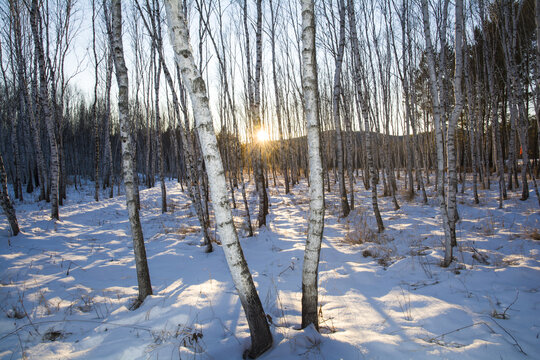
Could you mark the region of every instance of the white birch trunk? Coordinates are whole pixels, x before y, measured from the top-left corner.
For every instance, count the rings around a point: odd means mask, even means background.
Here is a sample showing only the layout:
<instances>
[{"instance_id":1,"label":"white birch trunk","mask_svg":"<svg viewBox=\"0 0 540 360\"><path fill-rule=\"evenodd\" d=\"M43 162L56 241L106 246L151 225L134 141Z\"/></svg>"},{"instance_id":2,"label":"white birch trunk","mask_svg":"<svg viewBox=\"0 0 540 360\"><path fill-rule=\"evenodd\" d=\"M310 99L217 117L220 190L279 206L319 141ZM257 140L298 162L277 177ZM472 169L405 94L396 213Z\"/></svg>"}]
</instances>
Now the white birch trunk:
<instances>
[{"instance_id":1,"label":"white birch trunk","mask_svg":"<svg viewBox=\"0 0 540 360\"><path fill-rule=\"evenodd\" d=\"M15 236L20 232L18 222L16 216L16 212L11 201L8 193L7 184L7 177L3 161L2 155L0 153L0 204L10 224L13 236Z\"/></svg>"},{"instance_id":2,"label":"white birch trunk","mask_svg":"<svg viewBox=\"0 0 540 360\"><path fill-rule=\"evenodd\" d=\"M315 47L315 17L313 0L302 0L302 76L303 80L302 84L305 115L307 126L308 156L309 161L310 205L308 232L304 257L302 277L302 329L312 323L318 331L318 293L317 284L320 253L324 224L324 190L322 162L320 151L319 129L320 125L316 54Z\"/></svg>"},{"instance_id":3,"label":"white birch trunk","mask_svg":"<svg viewBox=\"0 0 540 360\"><path fill-rule=\"evenodd\" d=\"M344 161L343 140L341 122L339 108L339 104L341 93L341 73L345 43L345 16L346 8L343 0L339 0L338 4L339 10L339 41L337 53L335 59L335 63L333 95L333 115L336 132L337 162L338 168L338 173L337 177L338 181L341 207L341 217L347 217L350 211L345 184L344 167Z\"/></svg>"},{"instance_id":4,"label":"white birch trunk","mask_svg":"<svg viewBox=\"0 0 540 360\"><path fill-rule=\"evenodd\" d=\"M426 52L429 76L429 84L432 97L433 113L433 120L435 125L436 139L437 167L437 195L439 202L440 211L442 218L444 232L445 258L442 264L447 266L450 262L452 258L451 251L451 246L449 247L450 251L449 253L447 244L451 244L450 231L448 220L448 214L444 196L444 157L443 153L444 147L441 118L441 112L439 98L438 82L435 67L435 56L431 38L431 32L429 23L428 0L421 0L423 20L423 26L426 45Z\"/></svg>"},{"instance_id":5,"label":"white birch trunk","mask_svg":"<svg viewBox=\"0 0 540 360\"><path fill-rule=\"evenodd\" d=\"M262 305L259 298L240 245L234 224L230 207L224 171L211 116L205 83L195 64L189 40L188 26L180 4L176 1L167 0L166 5L171 40L184 82L191 99L196 126L209 179L210 193L215 214L216 223L228 265L246 315L251 334L252 343L247 355L251 357L257 357L272 346L272 338Z\"/></svg>"},{"instance_id":6,"label":"white birch trunk","mask_svg":"<svg viewBox=\"0 0 540 360\"><path fill-rule=\"evenodd\" d=\"M281 102L280 89L278 82L276 67L276 33L277 13L279 9L279 4L275 10L274 8L272 0L270 0L271 20L271 31L270 35L272 59L272 71L276 106L276 114L278 125L280 147L279 148L279 161L284 178L285 194L289 194L290 190L289 186L288 165L288 157L284 146L283 145L283 126Z\"/></svg>"},{"instance_id":7,"label":"white birch trunk","mask_svg":"<svg viewBox=\"0 0 540 360\"><path fill-rule=\"evenodd\" d=\"M100 133L99 135L100 128L96 109L98 100L97 91L99 82L98 73L99 61L96 49L96 11L95 0L92 0L92 51L95 64L94 65L94 84L93 95L94 97L92 105L92 119L94 123L94 178L95 182L94 187L94 198L96 202L99 201L99 170L100 148Z\"/></svg>"},{"instance_id":8,"label":"white birch trunk","mask_svg":"<svg viewBox=\"0 0 540 360\"><path fill-rule=\"evenodd\" d=\"M126 199L133 242L139 295L132 308L137 308L144 300L148 295L152 295L152 291L142 229L137 204L137 193L135 187L136 186L133 162L132 138L130 132L129 116L128 73L125 62L122 38L122 13L121 0L112 0L112 28L109 33L109 37L114 55L114 61L116 72L116 76L118 87L118 102L121 146L122 148L122 164L126 194Z\"/></svg>"},{"instance_id":9,"label":"white birch trunk","mask_svg":"<svg viewBox=\"0 0 540 360\"><path fill-rule=\"evenodd\" d=\"M447 134L447 153L448 175L448 192L447 197L448 217L450 232L450 243L445 242L445 255L444 266L448 266L452 260L452 246L456 246L456 237L455 230L456 222L458 217L456 196L457 188L457 174L455 137L457 122L461 114L463 107L462 82L463 64L463 0L456 0L455 5L455 17L456 21L455 28L455 61L454 84L454 97L455 105L448 123Z\"/></svg>"},{"instance_id":10,"label":"white birch trunk","mask_svg":"<svg viewBox=\"0 0 540 360\"><path fill-rule=\"evenodd\" d=\"M347 8L349 21L352 55L354 64L353 69L353 76L356 90L358 109L361 112L364 124L366 164L364 167L364 182L367 190L371 185L372 205L379 232L385 231L381 215L379 210L377 196L377 182L376 178L377 174L375 167L373 155L373 135L370 126L370 114L368 102L368 93L365 79L362 75L362 65L360 57L360 49L356 27L356 18L354 8L354 4L352 0L348 0L348 4ZM370 180L368 182L368 175Z\"/></svg>"},{"instance_id":11,"label":"white birch trunk","mask_svg":"<svg viewBox=\"0 0 540 360\"><path fill-rule=\"evenodd\" d=\"M105 97L106 105L104 126L105 136L105 157L107 166L107 170L106 183L109 187L109 198L113 198L114 178L114 171L112 153L110 134L110 115L111 109L110 102L112 73L114 64L112 51L109 46L109 53L107 56L106 89L106 93Z\"/></svg>"},{"instance_id":12,"label":"white birch trunk","mask_svg":"<svg viewBox=\"0 0 540 360\"><path fill-rule=\"evenodd\" d=\"M50 197L51 205L51 219L59 220L59 172L60 168L58 146L56 132L56 128L51 113L50 103L46 70L46 63L44 51L39 29L39 24L40 18L38 0L33 0L31 8L31 25L37 61L39 66L39 101L49 137L51 156L51 183L50 181L51 189Z\"/></svg>"},{"instance_id":13,"label":"white birch trunk","mask_svg":"<svg viewBox=\"0 0 540 360\"><path fill-rule=\"evenodd\" d=\"M477 124L477 110L475 98L473 91L473 88L471 76L472 76L469 59L469 55L465 52L464 57L464 79L467 96L467 112L469 140L471 156L471 164L473 175L472 183L473 187L473 199L475 204L479 203L477 187L478 161L476 142ZM468 49L466 45L464 49Z\"/></svg>"},{"instance_id":14,"label":"white birch trunk","mask_svg":"<svg viewBox=\"0 0 540 360\"><path fill-rule=\"evenodd\" d=\"M262 57L262 0L256 0L257 6L256 42L256 53L255 76L253 86L253 101L251 104L253 127L255 132L262 130L261 111L260 107L261 99L261 79ZM259 196L259 203L258 224L259 228L266 225L266 217L268 213L268 196L266 188L267 184L264 177L264 166L262 154L262 144L255 142L254 173L255 179Z\"/></svg>"}]
</instances>

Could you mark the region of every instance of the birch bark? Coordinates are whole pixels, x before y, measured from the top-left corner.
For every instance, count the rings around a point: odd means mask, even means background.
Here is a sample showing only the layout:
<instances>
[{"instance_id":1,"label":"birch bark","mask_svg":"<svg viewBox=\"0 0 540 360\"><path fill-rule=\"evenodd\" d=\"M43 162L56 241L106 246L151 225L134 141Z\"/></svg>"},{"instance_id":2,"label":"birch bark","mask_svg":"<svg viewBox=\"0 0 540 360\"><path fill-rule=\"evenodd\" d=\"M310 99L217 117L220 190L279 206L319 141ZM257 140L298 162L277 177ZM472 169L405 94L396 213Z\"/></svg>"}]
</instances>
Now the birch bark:
<instances>
[{"instance_id":1,"label":"birch bark","mask_svg":"<svg viewBox=\"0 0 540 360\"><path fill-rule=\"evenodd\" d=\"M51 205L51 219L59 220L59 173L60 167L58 146L56 132L56 128L51 113L50 103L46 70L46 63L44 51L39 29L40 16L38 0L32 0L30 13L31 19L31 26L36 54L39 70L39 101L49 137L51 156L51 179L50 183L51 189L50 197Z\"/></svg>"},{"instance_id":2,"label":"birch bark","mask_svg":"<svg viewBox=\"0 0 540 360\"><path fill-rule=\"evenodd\" d=\"M242 250L234 224L230 207L224 171L211 116L205 83L195 64L189 40L188 26L180 2L169 0L165 2L169 25L169 32L178 64L187 90L190 96L191 101L202 152L209 178L210 194L215 213L217 228L223 244L224 253L236 288L246 315L251 334L252 344L246 355L254 358L260 355L272 346L272 338L262 305L259 298Z\"/></svg>"},{"instance_id":3,"label":"birch bark","mask_svg":"<svg viewBox=\"0 0 540 360\"><path fill-rule=\"evenodd\" d=\"M379 210L377 196L377 183L375 166L373 156L373 135L370 126L370 114L368 100L369 95L367 91L367 87L365 83L365 77L362 76L362 65L360 57L360 52L356 26L356 20L354 8L354 4L352 0L348 0L347 12L348 12L353 63L353 76L356 89L357 101L359 110L364 121L365 147L366 151L367 163L363 170L369 173L372 199L372 205L379 232L385 231L381 215ZM368 177L366 173L364 177L366 189L369 189Z\"/></svg>"},{"instance_id":4,"label":"birch bark","mask_svg":"<svg viewBox=\"0 0 540 360\"><path fill-rule=\"evenodd\" d=\"M0 204L10 224L13 236L15 236L20 232L18 222L16 216L16 212L14 208L8 193L7 186L7 177L3 161L2 155L0 153Z\"/></svg>"},{"instance_id":5,"label":"birch bark","mask_svg":"<svg viewBox=\"0 0 540 360\"><path fill-rule=\"evenodd\" d=\"M135 190L135 177L133 165L132 140L130 132L129 115L128 74L125 62L122 38L122 11L121 0L112 0L112 27L109 33L109 39L114 55L114 61L118 86L118 102L121 144L122 150L122 164L126 194L126 199L133 242L133 245L138 284L138 297L136 301L133 305L133 308L137 308L145 299L148 295L152 295L152 291L144 241L137 203L137 194ZM108 7L104 6L105 12Z\"/></svg>"},{"instance_id":6,"label":"birch bark","mask_svg":"<svg viewBox=\"0 0 540 360\"><path fill-rule=\"evenodd\" d=\"M319 113L319 103L315 41L316 34L314 6L313 0L302 0L302 85L304 105L304 112L307 125L310 195L310 206L308 230L302 274L302 329L312 323L318 331L318 291L317 286L318 268L324 224L324 185L319 133L320 124Z\"/></svg>"},{"instance_id":7,"label":"birch bark","mask_svg":"<svg viewBox=\"0 0 540 360\"><path fill-rule=\"evenodd\" d=\"M440 213L441 213L444 232L445 256L443 264L448 266L452 259L451 248L447 255L448 244L451 244L449 220L444 194L444 157L443 153L444 147L444 143L442 130L441 111L439 97L438 82L435 67L435 56L431 38L431 32L429 23L428 0L421 0L423 22L423 26L426 45L426 54L428 66L430 92L432 96L433 116L433 121L435 125L436 139L437 167L437 195L439 202Z\"/></svg>"},{"instance_id":8,"label":"birch bark","mask_svg":"<svg viewBox=\"0 0 540 360\"><path fill-rule=\"evenodd\" d=\"M347 217L350 211L345 184L344 167L344 161L343 140L341 122L339 108L339 104L341 93L341 74L343 59L345 44L345 14L346 10L344 0L339 0L338 4L339 12L339 40L337 52L335 58L334 84L333 91L332 106L334 123L336 131L337 162L338 168L338 180L341 208L341 217Z\"/></svg>"},{"instance_id":9,"label":"birch bark","mask_svg":"<svg viewBox=\"0 0 540 360\"><path fill-rule=\"evenodd\" d=\"M463 0L456 0L455 5L455 61L454 84L454 108L448 122L446 143L447 147L448 181L447 201L449 226L450 230L450 243L445 242L445 257L443 266L448 266L452 260L452 247L457 245L455 229L458 217L456 196L457 186L456 152L455 137L457 122L461 114L463 107L462 82L463 70Z\"/></svg>"}]
</instances>

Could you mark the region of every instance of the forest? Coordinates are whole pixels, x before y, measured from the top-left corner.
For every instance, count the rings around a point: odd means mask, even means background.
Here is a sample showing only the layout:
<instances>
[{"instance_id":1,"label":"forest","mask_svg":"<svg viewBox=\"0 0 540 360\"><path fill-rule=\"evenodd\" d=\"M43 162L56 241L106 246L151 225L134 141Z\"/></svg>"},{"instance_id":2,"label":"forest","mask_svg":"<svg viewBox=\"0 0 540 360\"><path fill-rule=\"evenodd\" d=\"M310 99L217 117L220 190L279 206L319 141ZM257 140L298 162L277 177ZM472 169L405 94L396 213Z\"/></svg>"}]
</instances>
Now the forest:
<instances>
[{"instance_id":1,"label":"forest","mask_svg":"<svg viewBox=\"0 0 540 360\"><path fill-rule=\"evenodd\" d=\"M540 175L540 0L2 0L0 10L0 359L218 359L241 358L282 359L430 359L434 358L513 359L540 358L540 195L536 178Z\"/></svg>"}]
</instances>

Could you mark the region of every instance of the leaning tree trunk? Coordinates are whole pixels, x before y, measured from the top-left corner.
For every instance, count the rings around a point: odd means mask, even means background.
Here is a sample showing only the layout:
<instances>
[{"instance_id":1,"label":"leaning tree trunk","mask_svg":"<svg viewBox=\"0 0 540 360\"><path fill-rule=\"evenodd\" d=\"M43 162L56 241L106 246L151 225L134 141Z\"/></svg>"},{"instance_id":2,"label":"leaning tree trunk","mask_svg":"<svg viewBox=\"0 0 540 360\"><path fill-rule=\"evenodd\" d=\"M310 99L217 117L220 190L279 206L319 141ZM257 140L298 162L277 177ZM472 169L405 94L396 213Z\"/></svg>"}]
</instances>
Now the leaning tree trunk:
<instances>
[{"instance_id":1,"label":"leaning tree trunk","mask_svg":"<svg viewBox=\"0 0 540 360\"><path fill-rule=\"evenodd\" d=\"M112 29L108 29L108 34L112 49L114 53L114 61L116 72L116 76L118 87L118 103L120 130L120 136L122 148L122 164L126 194L126 200L133 241L138 284L138 297L132 308L140 306L147 296L152 294L152 290L142 230L137 203L137 194L135 190L135 178L133 163L132 140L130 132L129 116L128 73L125 62L122 38L122 13L121 0L113 0L112 5ZM107 6L104 0L103 0L105 11Z\"/></svg>"},{"instance_id":2,"label":"leaning tree trunk","mask_svg":"<svg viewBox=\"0 0 540 360\"><path fill-rule=\"evenodd\" d=\"M16 236L19 232L19 227L16 215L16 212L14 208L8 193L7 184L7 177L3 161L2 155L0 153L0 204L10 224L12 231L13 236Z\"/></svg>"},{"instance_id":3,"label":"leaning tree trunk","mask_svg":"<svg viewBox=\"0 0 540 360\"><path fill-rule=\"evenodd\" d=\"M137 0L136 5L147 30L151 35L152 39L152 45L156 48L160 66L163 71L164 76L168 86L171 91L175 118L179 123L180 140L184 155L185 164L188 180L187 184L189 197L193 202L202 231L207 253L212 252L213 248L208 230L208 220L204 213L201 198L200 185L198 181L197 169L195 168L194 147L192 138L189 132L189 121L185 96L185 91L180 77L178 77L180 95L176 92L171 73L166 63L163 51L163 45L160 18L159 12L148 7L150 3L146 3L148 13L156 13L148 17L151 22L146 21L143 11ZM174 130L172 135L175 152L175 156L178 174L180 174L179 147L177 139L176 130ZM162 181L162 204L166 204L166 190ZM163 157L162 152L160 158L160 169ZM184 126L180 120L183 114ZM155 90L156 94L160 86ZM159 108L157 101L156 108ZM174 125L174 129L178 128Z\"/></svg>"},{"instance_id":4,"label":"leaning tree trunk","mask_svg":"<svg viewBox=\"0 0 540 360\"><path fill-rule=\"evenodd\" d=\"M506 189L504 175L504 166L501 139L501 135L497 112L497 92L493 67L493 59L495 50L491 40L492 55L488 55L488 39L486 33L487 29L483 29L483 47L484 61L488 78L489 91L491 98L490 114L494 136L493 140L496 159L496 167L499 177L499 208L502 208L503 204L503 198L506 198ZM484 19L483 12L483 4L482 1L480 11L482 20Z\"/></svg>"},{"instance_id":5,"label":"leaning tree trunk","mask_svg":"<svg viewBox=\"0 0 540 360\"><path fill-rule=\"evenodd\" d=\"M156 134L158 154L159 170L159 174L161 189L162 213L167 213L167 200L165 180L164 173L164 159L163 150L162 127L159 110L159 92L160 82L161 68L162 70L161 63L156 58L154 62L154 89L155 93L154 98L154 114L155 118ZM155 59L155 53L156 49L154 45L152 49L154 53L153 55Z\"/></svg>"},{"instance_id":6,"label":"leaning tree trunk","mask_svg":"<svg viewBox=\"0 0 540 360\"><path fill-rule=\"evenodd\" d=\"M39 104L38 77L38 67L37 57L34 57L34 62L33 73L31 77L31 93L27 94L27 105L31 114L30 119L32 130L32 134L37 157L38 164L40 188L42 188L40 192L40 200L45 200L46 202L50 202L50 180L47 172L44 153L42 149L41 134L41 125L38 119L43 116ZM24 65L24 60L22 62Z\"/></svg>"},{"instance_id":7,"label":"leaning tree trunk","mask_svg":"<svg viewBox=\"0 0 540 360\"><path fill-rule=\"evenodd\" d=\"M315 23L314 0L302 0L302 70L303 80L302 84L304 101L305 116L307 124L310 194L310 206L308 230L302 274L302 329L311 324L318 330L319 329L318 316L318 291L317 286L318 268L324 224L324 189L319 132L320 125L316 54L315 45Z\"/></svg>"},{"instance_id":8,"label":"leaning tree trunk","mask_svg":"<svg viewBox=\"0 0 540 360\"><path fill-rule=\"evenodd\" d=\"M251 333L252 343L247 355L254 358L260 355L272 346L272 338L262 305L243 254L234 224L230 206L225 176L222 162L213 125L206 89L206 84L195 64L189 40L188 26L180 2L168 0L166 4L171 40L186 88L190 96L193 109L193 113L204 159L209 178L210 192L215 214L217 228L223 244L223 248L230 271L244 309Z\"/></svg>"},{"instance_id":9,"label":"leaning tree trunk","mask_svg":"<svg viewBox=\"0 0 540 360\"><path fill-rule=\"evenodd\" d=\"M375 165L373 155L373 136L370 125L370 113L368 105L368 88L364 84L364 79L362 77L362 67L360 55L360 48L357 35L356 22L356 18L354 8L354 4L352 0L348 0L348 5L347 10L348 12L353 62L354 80L358 99L357 99L364 122L365 146L367 159L364 169L369 175L371 184L372 205L379 232L384 231L384 227L378 204L377 194L376 175ZM366 173L364 177L366 185L368 184Z\"/></svg>"},{"instance_id":10,"label":"leaning tree trunk","mask_svg":"<svg viewBox=\"0 0 540 360\"><path fill-rule=\"evenodd\" d=\"M51 156L51 183L50 181L51 189L50 197L51 205L51 218L59 220L59 171L60 169L59 156L55 124L51 114L50 103L47 81L46 62L42 41L39 29L41 16L38 7L39 7L38 0L33 0L31 8L31 25L37 60L39 67L39 101L49 137Z\"/></svg>"},{"instance_id":11,"label":"leaning tree trunk","mask_svg":"<svg viewBox=\"0 0 540 360\"><path fill-rule=\"evenodd\" d=\"M455 61L454 84L454 108L448 122L447 135L447 153L448 175L448 192L447 197L448 217L450 232L450 244L445 243L445 259L443 265L448 266L452 260L452 246L457 246L455 228L458 217L456 196L457 190L456 150L455 141L455 137L457 122L461 114L463 107L462 85L463 67L463 0L456 0L455 5L455 16L456 20L455 29Z\"/></svg>"},{"instance_id":12,"label":"leaning tree trunk","mask_svg":"<svg viewBox=\"0 0 540 360\"><path fill-rule=\"evenodd\" d=\"M354 185L355 181L354 174L354 162L353 158L354 150L353 137L356 136L352 129L352 121L349 115L350 114L349 109L350 109L349 104L345 101L343 101L344 107L344 120L346 131L347 172L349 184L349 200L350 210L354 210L355 199L354 196ZM342 100L344 100L343 91L342 93Z\"/></svg>"},{"instance_id":13,"label":"leaning tree trunk","mask_svg":"<svg viewBox=\"0 0 540 360\"><path fill-rule=\"evenodd\" d=\"M12 27L14 37L12 45L15 51L15 58L17 73L18 90L20 106L20 112L25 115L29 124L23 124L26 153L29 157L28 162L29 167L33 168L34 161L38 169L38 178L41 184L43 180L42 176L43 172L40 166L43 166L43 161L39 164L39 159L43 159L41 148L37 149L37 146L34 144L35 159L31 162L31 140L37 140L32 136L34 132L34 113L31 107L29 99L26 76L26 64L22 54L22 42L20 18L20 11L19 4L12 1L10 4L10 16L13 22ZM45 199L44 185L40 184L40 200ZM32 186L32 181L31 177L32 171L29 171L29 178L27 190L30 190ZM41 157L38 156L38 150L41 154Z\"/></svg>"},{"instance_id":14,"label":"leaning tree trunk","mask_svg":"<svg viewBox=\"0 0 540 360\"><path fill-rule=\"evenodd\" d=\"M428 0L422 0L421 3L423 19L424 37L425 35L427 61L428 65L430 91L432 96L433 114L433 120L435 125L436 139L437 165L437 193L444 231L445 257L443 262L443 266L448 266L452 260L452 251L448 214L444 196L444 159L443 150L444 146L442 128L441 115L441 111L439 99L439 93L437 81L437 77L435 67L435 55L431 39L431 35L429 23Z\"/></svg>"},{"instance_id":15,"label":"leaning tree trunk","mask_svg":"<svg viewBox=\"0 0 540 360\"><path fill-rule=\"evenodd\" d=\"M421 150L419 145L416 127L417 125L417 119L416 91L409 91L409 85L414 86L414 70L410 65L413 59L409 22L406 23L408 37L407 38L408 45L407 48L407 55L403 55L409 59L404 67L404 76L410 80L406 82L410 99L411 113L410 122L413 136L412 139L414 155L414 166L416 170L417 179L422 195L422 202L427 205L427 197L423 177L423 173L420 162L421 156Z\"/></svg>"},{"instance_id":16,"label":"leaning tree trunk","mask_svg":"<svg viewBox=\"0 0 540 360\"><path fill-rule=\"evenodd\" d=\"M105 156L107 167L107 174L105 178L105 182L109 188L109 198L113 198L114 178L114 171L110 133L111 132L110 125L111 101L110 102L111 94L111 86L112 74L114 63L112 51L110 48L107 57L106 83L105 108L105 115L104 127L105 141L104 139L105 147Z\"/></svg>"},{"instance_id":17,"label":"leaning tree trunk","mask_svg":"<svg viewBox=\"0 0 540 360\"><path fill-rule=\"evenodd\" d=\"M477 126L477 113L478 109L476 105L471 76L469 56L466 52L464 55L464 79L467 96L467 119L469 140L471 156L471 166L473 174L472 184L473 186L473 200L475 204L479 204L479 200L477 186L478 162L476 138ZM468 49L466 45L464 49Z\"/></svg>"},{"instance_id":18,"label":"leaning tree trunk","mask_svg":"<svg viewBox=\"0 0 540 360\"><path fill-rule=\"evenodd\" d=\"M253 100L250 104L251 114L253 122L253 128L255 132L262 130L261 112L260 108L261 96L261 78L262 56L262 0L257 0L257 14L256 37L256 53L255 76L252 86L253 96ZM266 226L266 217L268 214L268 196L266 188L266 183L264 177L264 167L261 144L257 141L255 145L254 174L259 197L258 227ZM248 51L246 57L250 56ZM246 32L246 38L249 36Z\"/></svg>"},{"instance_id":19,"label":"leaning tree trunk","mask_svg":"<svg viewBox=\"0 0 540 360\"><path fill-rule=\"evenodd\" d=\"M99 201L99 170L100 148L100 122L98 121L97 106L98 98L97 93L99 82L98 73L99 63L96 48L96 11L95 0L92 0L92 30L93 34L92 39L92 50L95 64L94 65L94 86L93 93L94 99L92 105L92 118L94 125L94 179L95 183L94 186L94 197L95 201Z\"/></svg>"},{"instance_id":20,"label":"leaning tree trunk","mask_svg":"<svg viewBox=\"0 0 540 360\"><path fill-rule=\"evenodd\" d=\"M341 208L341 217L347 217L350 211L345 184L344 167L344 161L343 140L341 123L339 109L339 103L341 92L341 73L345 43L345 5L343 0L340 0L338 4L339 10L339 44L335 60L336 66L335 64L333 95L333 117L336 130L337 163L338 167L338 180Z\"/></svg>"}]
</instances>

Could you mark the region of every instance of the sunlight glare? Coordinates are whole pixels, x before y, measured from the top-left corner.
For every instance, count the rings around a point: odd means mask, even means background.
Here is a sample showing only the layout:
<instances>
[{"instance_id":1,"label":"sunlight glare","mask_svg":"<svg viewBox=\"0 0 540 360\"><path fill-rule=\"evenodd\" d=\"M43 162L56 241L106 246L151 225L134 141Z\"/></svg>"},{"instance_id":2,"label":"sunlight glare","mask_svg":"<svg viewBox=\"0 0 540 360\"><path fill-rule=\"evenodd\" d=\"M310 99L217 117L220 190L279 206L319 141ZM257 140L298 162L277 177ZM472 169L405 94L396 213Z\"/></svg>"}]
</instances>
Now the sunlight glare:
<instances>
[{"instance_id":1,"label":"sunlight glare","mask_svg":"<svg viewBox=\"0 0 540 360\"><path fill-rule=\"evenodd\" d=\"M266 142L269 140L269 136L267 132L262 128L256 133L256 136L257 142L262 143Z\"/></svg>"}]
</instances>

